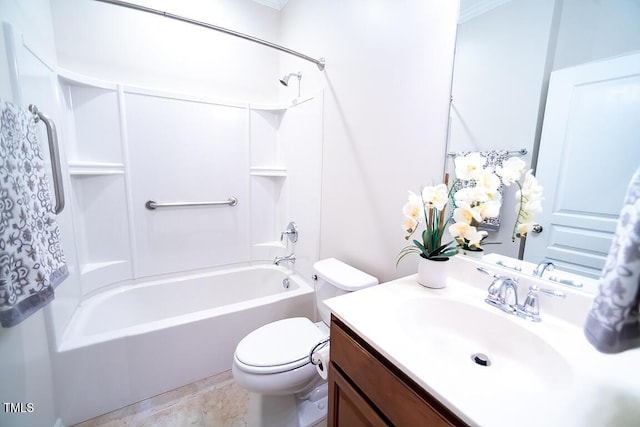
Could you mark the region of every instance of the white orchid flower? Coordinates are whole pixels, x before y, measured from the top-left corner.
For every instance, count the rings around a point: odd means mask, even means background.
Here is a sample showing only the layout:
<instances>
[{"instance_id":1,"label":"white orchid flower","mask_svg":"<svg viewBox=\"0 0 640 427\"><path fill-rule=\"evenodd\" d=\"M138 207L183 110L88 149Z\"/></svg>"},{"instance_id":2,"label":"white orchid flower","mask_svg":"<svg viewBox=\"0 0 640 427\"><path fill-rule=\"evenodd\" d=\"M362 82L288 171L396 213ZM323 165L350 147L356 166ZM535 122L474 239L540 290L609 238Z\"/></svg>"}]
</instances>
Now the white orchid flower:
<instances>
[{"instance_id":1,"label":"white orchid flower","mask_svg":"<svg viewBox=\"0 0 640 427\"><path fill-rule=\"evenodd\" d=\"M504 185L508 186L513 183L517 182L525 171L526 164L523 160L517 157L511 157L504 162L502 167L497 167L495 173L500 176Z\"/></svg>"},{"instance_id":2,"label":"white orchid flower","mask_svg":"<svg viewBox=\"0 0 640 427\"><path fill-rule=\"evenodd\" d=\"M539 185L537 179L533 174L533 170L528 170L525 175L522 185L522 192L524 196L529 199L542 199L543 187Z\"/></svg>"},{"instance_id":3,"label":"white orchid flower","mask_svg":"<svg viewBox=\"0 0 640 427\"><path fill-rule=\"evenodd\" d=\"M455 238L459 240L463 240L467 241L469 246L480 246L480 241L488 234L483 231L478 231L477 228L466 223L462 222L457 222L448 227L449 233Z\"/></svg>"},{"instance_id":4,"label":"white orchid flower","mask_svg":"<svg viewBox=\"0 0 640 427\"><path fill-rule=\"evenodd\" d=\"M465 202L472 206L478 203L483 202L489 200L488 194L481 188L477 187L466 187L457 191L454 195L454 200L456 201L456 205L458 205L462 202Z\"/></svg>"},{"instance_id":5,"label":"white orchid flower","mask_svg":"<svg viewBox=\"0 0 640 427\"><path fill-rule=\"evenodd\" d=\"M420 196L410 191L409 192L409 200L403 207L403 213L406 217L418 222L420 218L422 218L424 210L423 204Z\"/></svg>"},{"instance_id":6,"label":"white orchid flower","mask_svg":"<svg viewBox=\"0 0 640 427\"><path fill-rule=\"evenodd\" d=\"M528 232L532 230L535 224L531 223L521 223L517 225L516 230L517 234L521 236L525 236Z\"/></svg>"},{"instance_id":7,"label":"white orchid flower","mask_svg":"<svg viewBox=\"0 0 640 427\"><path fill-rule=\"evenodd\" d=\"M476 180L484 169L487 159L475 151L464 156L459 156L455 158L455 173L457 178L463 180Z\"/></svg>"},{"instance_id":8,"label":"white orchid flower","mask_svg":"<svg viewBox=\"0 0 640 427\"><path fill-rule=\"evenodd\" d=\"M441 212L443 210L448 200L448 187L444 184L439 184L435 186L424 187L422 191L422 197L424 201L425 205L427 204L431 205Z\"/></svg>"},{"instance_id":9,"label":"white orchid flower","mask_svg":"<svg viewBox=\"0 0 640 427\"><path fill-rule=\"evenodd\" d=\"M453 213L453 217L454 221L458 222L462 222L467 224L471 224L473 220L480 223L483 219L480 213L477 209L470 207L472 206L465 202L459 202L459 203Z\"/></svg>"},{"instance_id":10,"label":"white orchid flower","mask_svg":"<svg viewBox=\"0 0 640 427\"><path fill-rule=\"evenodd\" d=\"M501 202L497 201L488 201L477 206L476 209L480 215L483 219L488 218L498 217L500 213Z\"/></svg>"},{"instance_id":11,"label":"white orchid flower","mask_svg":"<svg viewBox=\"0 0 640 427\"><path fill-rule=\"evenodd\" d=\"M419 223L417 220L411 217L405 216L403 224L403 229L406 233L411 234L415 231Z\"/></svg>"},{"instance_id":12,"label":"white orchid flower","mask_svg":"<svg viewBox=\"0 0 640 427\"><path fill-rule=\"evenodd\" d=\"M476 181L476 187L481 189L487 193L496 193L501 183L500 178L496 175L492 169L485 169L480 173L478 178Z\"/></svg>"}]
</instances>

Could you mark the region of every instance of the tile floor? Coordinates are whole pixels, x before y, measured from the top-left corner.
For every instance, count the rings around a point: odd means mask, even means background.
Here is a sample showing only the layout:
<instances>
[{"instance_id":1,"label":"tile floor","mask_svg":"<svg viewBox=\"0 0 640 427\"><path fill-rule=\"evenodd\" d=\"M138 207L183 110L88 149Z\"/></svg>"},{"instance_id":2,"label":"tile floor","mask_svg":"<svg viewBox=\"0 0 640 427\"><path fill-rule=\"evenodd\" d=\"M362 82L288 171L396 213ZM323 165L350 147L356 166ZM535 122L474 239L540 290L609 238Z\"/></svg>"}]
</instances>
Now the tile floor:
<instances>
[{"instance_id":1,"label":"tile floor","mask_svg":"<svg viewBox=\"0 0 640 427\"><path fill-rule=\"evenodd\" d=\"M236 386L232 378L231 370L217 375L182 387L78 424L72 427L184 427L188 426L201 427L246 427L248 404L248 392Z\"/></svg>"}]
</instances>

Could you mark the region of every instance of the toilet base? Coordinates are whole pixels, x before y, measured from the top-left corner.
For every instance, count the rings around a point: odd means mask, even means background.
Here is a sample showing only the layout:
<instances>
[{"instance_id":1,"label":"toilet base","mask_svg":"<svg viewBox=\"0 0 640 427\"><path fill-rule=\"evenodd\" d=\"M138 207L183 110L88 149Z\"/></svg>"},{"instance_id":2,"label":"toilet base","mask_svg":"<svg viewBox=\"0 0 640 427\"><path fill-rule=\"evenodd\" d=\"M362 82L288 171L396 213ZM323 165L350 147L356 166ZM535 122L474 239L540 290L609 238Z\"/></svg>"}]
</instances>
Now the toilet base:
<instances>
[{"instance_id":1,"label":"toilet base","mask_svg":"<svg viewBox=\"0 0 640 427\"><path fill-rule=\"evenodd\" d=\"M266 395L249 392L249 409L247 427L312 427L326 419L328 400L326 382L314 388L311 392L300 395L290 395L284 396Z\"/></svg>"}]
</instances>

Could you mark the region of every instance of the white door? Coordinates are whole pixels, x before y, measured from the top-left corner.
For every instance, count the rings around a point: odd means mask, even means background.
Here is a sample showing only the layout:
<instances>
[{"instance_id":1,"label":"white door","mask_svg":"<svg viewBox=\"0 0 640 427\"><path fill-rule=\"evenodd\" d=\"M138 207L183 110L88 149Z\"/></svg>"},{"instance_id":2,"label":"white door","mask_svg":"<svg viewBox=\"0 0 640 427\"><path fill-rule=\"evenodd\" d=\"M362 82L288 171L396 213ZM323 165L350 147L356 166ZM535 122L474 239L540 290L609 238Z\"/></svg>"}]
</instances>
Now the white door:
<instances>
[{"instance_id":1,"label":"white door","mask_svg":"<svg viewBox=\"0 0 640 427\"><path fill-rule=\"evenodd\" d=\"M629 180L640 164L640 52L615 58L556 71L551 74L538 160L536 175L545 192L544 210L538 221L543 228L540 234L530 233L526 240L524 259L536 263L544 259L553 262L560 269L598 278L607 256Z\"/></svg>"}]
</instances>

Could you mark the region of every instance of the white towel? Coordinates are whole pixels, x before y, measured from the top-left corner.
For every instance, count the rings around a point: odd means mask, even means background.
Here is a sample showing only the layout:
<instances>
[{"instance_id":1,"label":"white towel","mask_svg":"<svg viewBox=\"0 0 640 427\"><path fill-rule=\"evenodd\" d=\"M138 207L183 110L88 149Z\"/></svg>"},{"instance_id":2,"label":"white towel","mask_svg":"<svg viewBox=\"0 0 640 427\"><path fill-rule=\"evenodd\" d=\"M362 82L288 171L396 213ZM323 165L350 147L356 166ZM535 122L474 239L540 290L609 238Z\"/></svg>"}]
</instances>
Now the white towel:
<instances>
[{"instance_id":1,"label":"white towel","mask_svg":"<svg viewBox=\"0 0 640 427\"><path fill-rule=\"evenodd\" d=\"M598 350L604 353L616 353L640 346L640 184L640 167L636 172L630 183L617 226L615 235L599 281L599 289L585 323L584 330L587 339Z\"/></svg>"},{"instance_id":2,"label":"white towel","mask_svg":"<svg viewBox=\"0 0 640 427\"><path fill-rule=\"evenodd\" d=\"M68 276L68 271L60 245L60 236L54 213L42 156L36 135L35 121L32 114L10 103L0 100L0 322L0 326L7 327L16 325L55 298L53 289Z\"/></svg>"}]
</instances>

